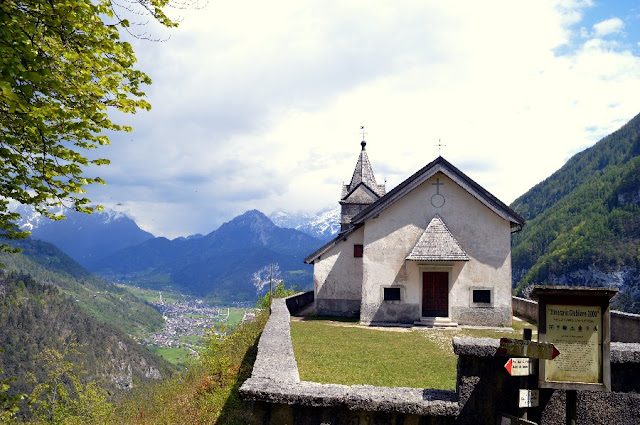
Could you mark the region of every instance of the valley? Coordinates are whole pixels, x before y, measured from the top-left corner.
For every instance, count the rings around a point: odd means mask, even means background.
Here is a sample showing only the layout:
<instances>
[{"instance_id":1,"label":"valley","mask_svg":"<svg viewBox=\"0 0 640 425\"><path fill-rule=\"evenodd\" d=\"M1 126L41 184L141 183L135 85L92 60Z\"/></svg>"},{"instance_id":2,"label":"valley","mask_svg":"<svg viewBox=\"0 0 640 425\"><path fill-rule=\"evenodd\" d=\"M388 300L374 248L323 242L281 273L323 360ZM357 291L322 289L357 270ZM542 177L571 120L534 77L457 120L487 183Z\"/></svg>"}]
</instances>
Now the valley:
<instances>
[{"instance_id":1,"label":"valley","mask_svg":"<svg viewBox=\"0 0 640 425\"><path fill-rule=\"evenodd\" d=\"M222 335L244 321L252 319L255 315L255 309L248 303L241 307L239 302L232 306L214 306L204 300L184 295L174 291L162 292L136 287L129 287L136 295L144 299L161 312L164 320L164 327L159 331L140 333L132 338L153 352L181 369L187 368L192 361L198 358L207 338Z\"/></svg>"}]
</instances>

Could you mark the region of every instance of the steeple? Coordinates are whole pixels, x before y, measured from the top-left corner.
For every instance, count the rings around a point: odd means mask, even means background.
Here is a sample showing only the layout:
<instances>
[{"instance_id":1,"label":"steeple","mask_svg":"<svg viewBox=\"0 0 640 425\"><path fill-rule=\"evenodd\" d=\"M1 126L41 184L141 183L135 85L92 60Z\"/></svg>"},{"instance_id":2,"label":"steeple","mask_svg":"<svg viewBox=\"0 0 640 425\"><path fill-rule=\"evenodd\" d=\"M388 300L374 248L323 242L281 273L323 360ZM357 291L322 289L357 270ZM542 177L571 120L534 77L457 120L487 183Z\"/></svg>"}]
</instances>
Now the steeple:
<instances>
[{"instance_id":1,"label":"steeple","mask_svg":"<svg viewBox=\"0 0 640 425\"><path fill-rule=\"evenodd\" d=\"M350 182L348 191L356 187L358 184L363 183L367 185L371 189L377 192L378 191L378 187L366 150L366 143L364 140L360 143L362 147Z\"/></svg>"},{"instance_id":2,"label":"steeple","mask_svg":"<svg viewBox=\"0 0 640 425\"><path fill-rule=\"evenodd\" d=\"M349 227L352 218L369 205L384 195L386 192L384 184L380 185L377 184L366 150L366 143L364 139L364 129L361 127L363 131L363 139L361 143L361 150L349 185L343 185L340 203L342 205L341 224L341 231Z\"/></svg>"}]
</instances>

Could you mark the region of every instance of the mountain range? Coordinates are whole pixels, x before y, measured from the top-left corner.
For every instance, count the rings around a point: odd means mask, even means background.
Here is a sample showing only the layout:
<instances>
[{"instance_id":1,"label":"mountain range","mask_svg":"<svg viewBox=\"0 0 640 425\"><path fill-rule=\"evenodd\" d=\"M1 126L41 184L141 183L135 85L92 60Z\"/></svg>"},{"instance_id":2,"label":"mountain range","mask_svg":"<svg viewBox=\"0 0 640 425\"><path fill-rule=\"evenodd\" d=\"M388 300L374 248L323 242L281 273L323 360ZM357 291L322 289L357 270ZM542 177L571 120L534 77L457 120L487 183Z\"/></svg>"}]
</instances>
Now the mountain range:
<instances>
[{"instance_id":1,"label":"mountain range","mask_svg":"<svg viewBox=\"0 0 640 425\"><path fill-rule=\"evenodd\" d=\"M186 293L208 297L212 300L221 302L254 300L257 292L252 283L252 273L269 264L278 264L286 285L308 288L312 281L312 267L303 264L304 257L334 236L339 228L339 209L326 210L316 215L291 214L282 211L272 214L279 227L262 213L256 210L246 212L206 235L192 235L171 240L153 235L140 229L135 222L124 214L111 211L84 214L64 209L58 213L66 215L66 220L48 220L27 207L20 207L22 229L31 230L31 239L47 241L57 246L86 269L112 281L157 288L172 287Z\"/></svg>"},{"instance_id":2,"label":"mountain range","mask_svg":"<svg viewBox=\"0 0 640 425\"><path fill-rule=\"evenodd\" d=\"M257 291L252 282L252 274L268 264L278 264L285 282L289 286L297 286L305 290L312 283L312 268L302 262L304 257L322 245L322 241L297 230L278 227L262 213L256 210L251 210L222 225L216 230L201 237L169 240L161 237L149 239L139 244L127 247L89 264L89 270L114 281L151 287L162 287L171 286L183 292L201 296L220 302L256 300Z\"/></svg>"},{"instance_id":3,"label":"mountain range","mask_svg":"<svg viewBox=\"0 0 640 425\"><path fill-rule=\"evenodd\" d=\"M22 215L18 225L23 230L30 230L31 238L51 242L84 267L88 267L91 263L122 249L126 247L138 244L154 237L151 233L144 231L131 219L122 213L111 210L97 211L91 214L86 214L63 208L52 212L67 217L63 220L51 220L37 213L32 207L20 205L15 210Z\"/></svg>"},{"instance_id":4,"label":"mountain range","mask_svg":"<svg viewBox=\"0 0 640 425\"><path fill-rule=\"evenodd\" d=\"M280 210L272 213L269 216L273 223L280 227L295 229L308 234L324 241L329 241L339 233L340 229L340 220L341 208L339 205L335 207L323 210L316 214L298 213L292 213Z\"/></svg>"}]
</instances>

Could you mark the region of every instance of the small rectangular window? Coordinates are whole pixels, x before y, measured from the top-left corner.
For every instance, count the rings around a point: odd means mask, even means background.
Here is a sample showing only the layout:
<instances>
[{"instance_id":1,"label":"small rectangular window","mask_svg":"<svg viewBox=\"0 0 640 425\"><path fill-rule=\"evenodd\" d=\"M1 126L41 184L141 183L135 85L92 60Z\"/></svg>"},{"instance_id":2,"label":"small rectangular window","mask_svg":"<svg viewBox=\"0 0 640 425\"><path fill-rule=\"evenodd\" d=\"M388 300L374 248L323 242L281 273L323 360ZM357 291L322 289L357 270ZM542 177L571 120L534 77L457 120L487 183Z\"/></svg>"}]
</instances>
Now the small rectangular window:
<instances>
[{"instance_id":1,"label":"small rectangular window","mask_svg":"<svg viewBox=\"0 0 640 425\"><path fill-rule=\"evenodd\" d=\"M473 291L472 298L472 302L475 304L491 304L491 290L487 289L474 289Z\"/></svg>"},{"instance_id":2,"label":"small rectangular window","mask_svg":"<svg viewBox=\"0 0 640 425\"><path fill-rule=\"evenodd\" d=\"M384 288L384 301L401 301L401 293L400 288Z\"/></svg>"},{"instance_id":3,"label":"small rectangular window","mask_svg":"<svg viewBox=\"0 0 640 425\"><path fill-rule=\"evenodd\" d=\"M354 257L357 258L362 258L363 256L363 245L359 244L355 244L357 245L354 245Z\"/></svg>"}]
</instances>

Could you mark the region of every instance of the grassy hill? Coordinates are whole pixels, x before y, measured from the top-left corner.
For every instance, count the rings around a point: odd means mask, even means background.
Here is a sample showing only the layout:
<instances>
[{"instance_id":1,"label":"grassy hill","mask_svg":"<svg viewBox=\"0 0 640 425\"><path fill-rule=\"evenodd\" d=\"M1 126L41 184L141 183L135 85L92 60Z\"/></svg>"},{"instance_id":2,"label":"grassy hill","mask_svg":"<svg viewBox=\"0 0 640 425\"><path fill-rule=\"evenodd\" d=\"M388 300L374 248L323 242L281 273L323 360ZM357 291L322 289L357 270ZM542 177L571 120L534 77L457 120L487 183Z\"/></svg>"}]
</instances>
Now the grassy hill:
<instances>
[{"instance_id":1,"label":"grassy hill","mask_svg":"<svg viewBox=\"0 0 640 425\"><path fill-rule=\"evenodd\" d=\"M76 304L80 308L99 322L109 324L129 334L134 335L143 332L152 332L162 329L164 323L161 313L126 289L91 274L71 258L53 245L42 241L28 239L19 241L10 241L12 245L23 250L22 254L0 254L0 263L4 264L6 272L17 272L30 274L37 282L54 285L64 294L68 295Z\"/></svg>"},{"instance_id":2,"label":"grassy hill","mask_svg":"<svg viewBox=\"0 0 640 425\"><path fill-rule=\"evenodd\" d=\"M559 284L597 286L618 286L621 292L614 300L614 307L640 313L640 279L637 272L640 265L640 114L620 129L586 150L575 155L559 170L512 203L511 207L528 220L524 230L514 236L513 256L514 284L519 293L532 284Z\"/></svg>"}]
</instances>

